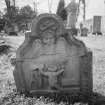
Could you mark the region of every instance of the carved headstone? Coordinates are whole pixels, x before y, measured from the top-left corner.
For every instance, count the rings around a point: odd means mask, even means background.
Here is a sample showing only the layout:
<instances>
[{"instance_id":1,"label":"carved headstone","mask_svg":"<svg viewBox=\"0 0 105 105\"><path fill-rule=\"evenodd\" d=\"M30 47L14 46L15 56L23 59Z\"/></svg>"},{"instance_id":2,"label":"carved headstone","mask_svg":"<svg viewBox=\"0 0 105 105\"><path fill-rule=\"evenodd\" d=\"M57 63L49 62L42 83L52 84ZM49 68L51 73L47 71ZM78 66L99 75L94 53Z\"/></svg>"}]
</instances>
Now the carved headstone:
<instances>
[{"instance_id":1,"label":"carved headstone","mask_svg":"<svg viewBox=\"0 0 105 105\"><path fill-rule=\"evenodd\" d=\"M78 13L78 2L77 4L75 0L71 0L70 4L68 5L66 9L68 14L67 19L67 27L71 29L72 28L76 28L77 17Z\"/></svg>"},{"instance_id":2,"label":"carved headstone","mask_svg":"<svg viewBox=\"0 0 105 105\"><path fill-rule=\"evenodd\" d=\"M14 76L17 88L20 91L37 92L44 91L59 90L71 88L70 86L79 86L80 84L80 78L81 64L83 60L81 60L83 56L87 55L88 51L83 42L80 41L75 38L71 35L69 33L65 28L62 21L59 17L54 14L41 14L33 20L32 25L31 32L30 32L26 34L24 43L19 47L16 53L16 63L14 72Z\"/></svg>"}]
</instances>

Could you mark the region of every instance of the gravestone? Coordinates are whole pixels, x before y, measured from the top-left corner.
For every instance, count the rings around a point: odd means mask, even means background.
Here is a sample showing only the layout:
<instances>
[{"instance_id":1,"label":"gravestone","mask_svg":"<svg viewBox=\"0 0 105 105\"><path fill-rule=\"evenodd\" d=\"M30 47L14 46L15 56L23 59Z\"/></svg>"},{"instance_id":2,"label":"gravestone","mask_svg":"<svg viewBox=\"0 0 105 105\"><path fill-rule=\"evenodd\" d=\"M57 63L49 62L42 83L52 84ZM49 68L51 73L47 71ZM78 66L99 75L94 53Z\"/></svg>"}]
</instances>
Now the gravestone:
<instances>
[{"instance_id":1,"label":"gravestone","mask_svg":"<svg viewBox=\"0 0 105 105\"><path fill-rule=\"evenodd\" d=\"M67 18L67 27L71 29L74 28L76 28L76 25L78 13L78 3L76 3L76 0L71 0L71 1L68 5L66 9L68 15Z\"/></svg>"},{"instance_id":2,"label":"gravestone","mask_svg":"<svg viewBox=\"0 0 105 105\"><path fill-rule=\"evenodd\" d=\"M61 92L61 91L69 93L70 92L85 91L92 90L92 55L91 51L88 50L83 42L77 39L69 33L69 31L64 27L63 22L60 17L54 14L42 14L38 16L33 20L32 25L31 32L26 33L24 42L23 43L17 50L16 55L16 60L14 73L14 77L17 89L21 92L25 92L27 91L30 93L44 93Z\"/></svg>"}]
</instances>

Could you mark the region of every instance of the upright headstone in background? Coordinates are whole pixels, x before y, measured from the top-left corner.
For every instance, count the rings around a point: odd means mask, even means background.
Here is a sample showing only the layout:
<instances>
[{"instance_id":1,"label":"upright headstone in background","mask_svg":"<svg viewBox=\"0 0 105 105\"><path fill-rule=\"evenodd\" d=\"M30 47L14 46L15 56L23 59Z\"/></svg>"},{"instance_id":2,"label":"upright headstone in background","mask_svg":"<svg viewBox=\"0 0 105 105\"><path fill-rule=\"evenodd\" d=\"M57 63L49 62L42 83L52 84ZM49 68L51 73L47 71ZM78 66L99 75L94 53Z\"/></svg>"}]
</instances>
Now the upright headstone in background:
<instances>
[{"instance_id":1,"label":"upright headstone in background","mask_svg":"<svg viewBox=\"0 0 105 105\"><path fill-rule=\"evenodd\" d=\"M67 27L70 28L75 28L76 23L77 19L78 5L75 1L76 0L72 0L69 5L68 5L66 9L67 9L68 16L67 19Z\"/></svg>"}]
</instances>

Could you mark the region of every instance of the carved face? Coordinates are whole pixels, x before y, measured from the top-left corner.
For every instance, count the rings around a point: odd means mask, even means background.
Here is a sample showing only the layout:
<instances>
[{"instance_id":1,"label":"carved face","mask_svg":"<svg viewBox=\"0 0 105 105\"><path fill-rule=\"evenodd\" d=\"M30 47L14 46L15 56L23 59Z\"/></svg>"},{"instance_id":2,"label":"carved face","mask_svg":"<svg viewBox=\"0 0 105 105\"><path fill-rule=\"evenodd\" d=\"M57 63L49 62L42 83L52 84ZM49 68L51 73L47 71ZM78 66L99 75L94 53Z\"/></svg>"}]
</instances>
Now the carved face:
<instances>
[{"instance_id":1,"label":"carved face","mask_svg":"<svg viewBox=\"0 0 105 105\"><path fill-rule=\"evenodd\" d=\"M43 33L42 38L43 36L42 40L44 44L49 45L56 43L55 42L55 36L54 38L55 34L54 36L55 33L54 32L49 30L49 31Z\"/></svg>"}]
</instances>

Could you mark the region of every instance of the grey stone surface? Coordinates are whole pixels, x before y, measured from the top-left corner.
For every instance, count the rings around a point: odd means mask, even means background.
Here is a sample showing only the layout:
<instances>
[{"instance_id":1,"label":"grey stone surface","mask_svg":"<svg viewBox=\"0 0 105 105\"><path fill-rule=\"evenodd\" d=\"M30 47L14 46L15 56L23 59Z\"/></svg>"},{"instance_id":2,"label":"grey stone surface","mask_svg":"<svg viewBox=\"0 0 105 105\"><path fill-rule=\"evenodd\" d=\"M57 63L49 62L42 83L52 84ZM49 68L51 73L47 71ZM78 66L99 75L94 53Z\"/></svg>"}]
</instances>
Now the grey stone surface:
<instances>
[{"instance_id":1,"label":"grey stone surface","mask_svg":"<svg viewBox=\"0 0 105 105\"><path fill-rule=\"evenodd\" d=\"M91 69L92 63L90 63L93 60L88 58L89 51L87 49L84 43L83 42L78 40L73 36L69 32L63 25L62 21L59 17L54 14L42 14L33 20L32 25L31 32L27 33L25 37L25 40L21 46L17 49L16 56L16 61L14 73L14 76L17 88L20 91L46 91L51 90L49 91L55 90L59 91L61 90L65 91L67 90L72 91L76 90L80 91L80 87L82 89L84 85L81 85L81 81L85 77L81 73L81 71L88 71L88 73L90 73L92 69L92 67ZM89 79L93 76L90 75L88 78L88 75L85 79L89 80L91 82L89 86L92 87L92 79ZM90 67L88 67L84 65L88 65L89 62L89 66ZM86 55L87 59L84 58ZM92 59L92 55L91 57L89 56ZM87 61L86 62L86 63L83 62ZM82 79L80 78L83 77ZM71 89L73 88L74 90Z\"/></svg>"}]
</instances>

